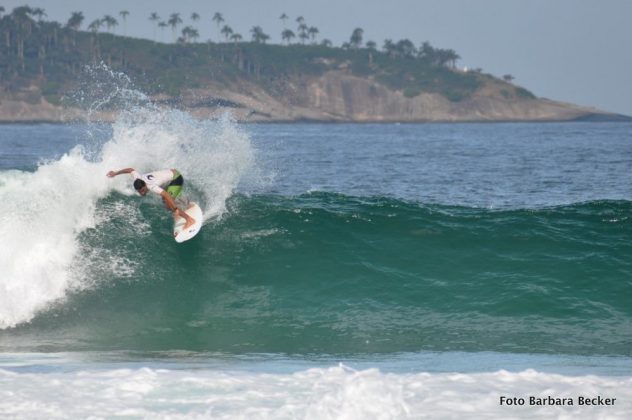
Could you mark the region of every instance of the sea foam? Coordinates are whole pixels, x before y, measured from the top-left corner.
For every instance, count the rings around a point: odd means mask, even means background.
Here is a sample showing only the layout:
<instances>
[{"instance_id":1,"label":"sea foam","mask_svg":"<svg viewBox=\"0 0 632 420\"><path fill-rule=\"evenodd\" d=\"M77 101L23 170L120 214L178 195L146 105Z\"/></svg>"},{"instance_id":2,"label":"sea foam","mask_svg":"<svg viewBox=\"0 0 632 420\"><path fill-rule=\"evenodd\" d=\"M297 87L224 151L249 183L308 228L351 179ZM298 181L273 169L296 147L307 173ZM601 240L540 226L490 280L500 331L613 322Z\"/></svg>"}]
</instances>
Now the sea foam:
<instances>
[{"instance_id":1,"label":"sea foam","mask_svg":"<svg viewBox=\"0 0 632 420\"><path fill-rule=\"evenodd\" d=\"M488 373L412 373L406 374L384 373L377 369L355 370L343 365L334 367L309 369L287 374L258 373L238 371L156 369L147 367L53 372L44 374L31 372L23 373L0 369L0 412L13 417L107 417L126 416L147 418L282 419L336 419L509 418L602 418L627 419L632 409L632 377L567 376L527 370L519 372L500 371ZM571 398L577 401L581 395L596 398L597 394L617 398L613 406L530 406L509 406L500 404L501 396Z\"/></svg>"}]
</instances>

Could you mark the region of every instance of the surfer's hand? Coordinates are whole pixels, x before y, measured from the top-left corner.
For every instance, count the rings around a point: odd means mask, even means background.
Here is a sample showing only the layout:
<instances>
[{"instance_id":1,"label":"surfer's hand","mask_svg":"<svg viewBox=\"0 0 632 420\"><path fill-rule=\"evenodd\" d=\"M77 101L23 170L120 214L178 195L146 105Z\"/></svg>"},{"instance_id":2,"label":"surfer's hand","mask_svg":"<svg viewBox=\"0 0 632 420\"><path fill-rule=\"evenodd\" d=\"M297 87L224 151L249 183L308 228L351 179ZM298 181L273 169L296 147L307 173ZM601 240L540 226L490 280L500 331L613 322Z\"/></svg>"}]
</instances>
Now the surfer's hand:
<instances>
[{"instance_id":1,"label":"surfer's hand","mask_svg":"<svg viewBox=\"0 0 632 420\"><path fill-rule=\"evenodd\" d=\"M116 172L114 171L109 171L106 175L111 178L116 176Z\"/></svg>"}]
</instances>

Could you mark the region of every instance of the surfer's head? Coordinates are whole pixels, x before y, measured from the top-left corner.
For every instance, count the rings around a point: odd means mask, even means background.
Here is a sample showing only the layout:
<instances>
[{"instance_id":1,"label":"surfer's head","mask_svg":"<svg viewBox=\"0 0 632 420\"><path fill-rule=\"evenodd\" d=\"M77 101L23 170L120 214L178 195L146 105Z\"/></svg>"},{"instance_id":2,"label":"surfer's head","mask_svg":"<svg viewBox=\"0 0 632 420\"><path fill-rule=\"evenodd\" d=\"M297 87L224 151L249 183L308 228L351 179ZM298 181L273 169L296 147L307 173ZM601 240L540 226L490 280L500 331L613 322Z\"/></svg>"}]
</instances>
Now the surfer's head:
<instances>
[{"instance_id":1,"label":"surfer's head","mask_svg":"<svg viewBox=\"0 0 632 420\"><path fill-rule=\"evenodd\" d=\"M141 196L145 196L147 193L148 189L145 182L141 179L135 179L133 185L135 189Z\"/></svg>"}]
</instances>

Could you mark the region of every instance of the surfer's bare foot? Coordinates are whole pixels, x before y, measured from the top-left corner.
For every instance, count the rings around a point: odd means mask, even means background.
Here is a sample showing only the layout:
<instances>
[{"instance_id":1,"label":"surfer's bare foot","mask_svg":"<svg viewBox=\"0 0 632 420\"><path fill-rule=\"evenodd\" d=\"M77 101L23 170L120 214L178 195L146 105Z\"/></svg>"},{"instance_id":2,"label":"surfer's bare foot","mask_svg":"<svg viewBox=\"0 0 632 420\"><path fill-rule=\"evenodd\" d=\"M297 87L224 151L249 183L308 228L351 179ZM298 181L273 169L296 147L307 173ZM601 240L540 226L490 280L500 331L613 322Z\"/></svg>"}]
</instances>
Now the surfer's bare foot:
<instances>
[{"instance_id":1,"label":"surfer's bare foot","mask_svg":"<svg viewBox=\"0 0 632 420\"><path fill-rule=\"evenodd\" d=\"M191 226L195 223L195 219L191 218L188 220L187 220L183 228L183 230L189 228Z\"/></svg>"}]
</instances>

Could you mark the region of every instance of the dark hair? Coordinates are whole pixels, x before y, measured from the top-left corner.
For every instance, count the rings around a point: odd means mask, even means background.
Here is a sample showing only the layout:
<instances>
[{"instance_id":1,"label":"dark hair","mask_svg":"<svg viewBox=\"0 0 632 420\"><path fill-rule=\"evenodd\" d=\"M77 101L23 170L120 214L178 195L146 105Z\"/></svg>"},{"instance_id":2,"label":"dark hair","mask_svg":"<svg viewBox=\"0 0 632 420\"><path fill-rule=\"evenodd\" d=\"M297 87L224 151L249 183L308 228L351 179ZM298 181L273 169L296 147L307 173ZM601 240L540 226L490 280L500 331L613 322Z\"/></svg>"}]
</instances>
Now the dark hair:
<instances>
[{"instance_id":1,"label":"dark hair","mask_svg":"<svg viewBox=\"0 0 632 420\"><path fill-rule=\"evenodd\" d=\"M138 191L147 185L146 184L142 179L135 179L134 183L133 184L134 188Z\"/></svg>"}]
</instances>

